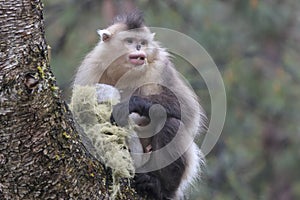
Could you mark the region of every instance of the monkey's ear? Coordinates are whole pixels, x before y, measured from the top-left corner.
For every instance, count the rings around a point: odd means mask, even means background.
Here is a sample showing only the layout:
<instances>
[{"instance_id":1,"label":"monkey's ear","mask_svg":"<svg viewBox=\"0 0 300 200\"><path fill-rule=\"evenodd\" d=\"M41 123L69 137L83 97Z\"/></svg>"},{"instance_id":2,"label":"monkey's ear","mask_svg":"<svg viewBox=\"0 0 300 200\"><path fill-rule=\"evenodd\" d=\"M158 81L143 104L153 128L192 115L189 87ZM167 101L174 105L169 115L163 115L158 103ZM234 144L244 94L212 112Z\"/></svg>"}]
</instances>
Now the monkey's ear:
<instances>
[{"instance_id":1,"label":"monkey's ear","mask_svg":"<svg viewBox=\"0 0 300 200\"><path fill-rule=\"evenodd\" d=\"M151 39L153 40L156 34L157 33L151 33Z\"/></svg>"},{"instance_id":2,"label":"monkey's ear","mask_svg":"<svg viewBox=\"0 0 300 200\"><path fill-rule=\"evenodd\" d=\"M110 39L112 35L110 31L109 33L109 31L105 29L101 30L99 30L101 29L97 30L97 32L100 37L101 42L105 42L109 40Z\"/></svg>"}]
</instances>

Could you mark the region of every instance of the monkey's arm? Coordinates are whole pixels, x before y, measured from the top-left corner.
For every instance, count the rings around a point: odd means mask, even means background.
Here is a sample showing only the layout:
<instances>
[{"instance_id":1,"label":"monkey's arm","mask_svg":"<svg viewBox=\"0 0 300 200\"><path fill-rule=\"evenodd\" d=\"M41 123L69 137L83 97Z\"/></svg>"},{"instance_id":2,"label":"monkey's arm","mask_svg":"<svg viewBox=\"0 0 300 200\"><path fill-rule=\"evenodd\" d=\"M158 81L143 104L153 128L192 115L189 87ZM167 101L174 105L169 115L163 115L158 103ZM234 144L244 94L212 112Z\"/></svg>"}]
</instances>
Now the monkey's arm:
<instances>
[{"instance_id":1,"label":"monkey's arm","mask_svg":"<svg viewBox=\"0 0 300 200\"><path fill-rule=\"evenodd\" d=\"M133 112L137 113L142 116L145 116L149 118L149 111L151 107L156 104L162 106L165 110L156 110L153 117L160 117L164 114L162 112L166 113L167 117L175 118L181 120L181 110L180 103L176 95L169 90L164 88L162 92L163 93L146 96L134 95L129 99L125 100L114 106L113 111L111 118L111 122L120 125L118 126L123 126L127 125L128 119L128 115Z\"/></svg>"},{"instance_id":2,"label":"monkey's arm","mask_svg":"<svg viewBox=\"0 0 300 200\"><path fill-rule=\"evenodd\" d=\"M152 105L153 105L157 104L162 106L165 110L160 112L166 112L167 116L168 117L175 118L181 120L181 110L180 103L178 99L175 94L170 91L169 89L165 88L164 88L162 92L163 93L146 96L143 96L135 95L130 98L129 105L129 112L136 112L140 114L141 116L145 116L149 117L149 111ZM162 113L153 113L158 115Z\"/></svg>"}]
</instances>

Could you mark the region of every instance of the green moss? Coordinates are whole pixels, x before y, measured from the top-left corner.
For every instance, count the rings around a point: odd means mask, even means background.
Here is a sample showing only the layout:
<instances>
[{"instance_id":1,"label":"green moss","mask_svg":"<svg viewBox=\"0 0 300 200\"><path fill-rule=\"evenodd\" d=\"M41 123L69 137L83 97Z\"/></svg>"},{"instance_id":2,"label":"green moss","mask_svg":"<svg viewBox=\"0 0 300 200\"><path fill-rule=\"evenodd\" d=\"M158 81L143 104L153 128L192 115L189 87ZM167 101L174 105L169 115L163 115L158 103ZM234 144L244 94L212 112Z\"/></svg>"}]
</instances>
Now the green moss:
<instances>
[{"instance_id":1,"label":"green moss","mask_svg":"<svg viewBox=\"0 0 300 200\"><path fill-rule=\"evenodd\" d=\"M57 91L59 88L56 86L51 86L51 90L53 91Z\"/></svg>"},{"instance_id":2,"label":"green moss","mask_svg":"<svg viewBox=\"0 0 300 200\"><path fill-rule=\"evenodd\" d=\"M67 139L70 139L72 137L70 135L65 132L63 132L63 136Z\"/></svg>"},{"instance_id":3,"label":"green moss","mask_svg":"<svg viewBox=\"0 0 300 200\"><path fill-rule=\"evenodd\" d=\"M55 155L55 159L58 160L60 160L60 156L59 155Z\"/></svg>"},{"instance_id":4,"label":"green moss","mask_svg":"<svg viewBox=\"0 0 300 200\"><path fill-rule=\"evenodd\" d=\"M43 78L44 79L45 78L45 74L43 68L40 66L37 67L39 73L42 79Z\"/></svg>"}]
</instances>

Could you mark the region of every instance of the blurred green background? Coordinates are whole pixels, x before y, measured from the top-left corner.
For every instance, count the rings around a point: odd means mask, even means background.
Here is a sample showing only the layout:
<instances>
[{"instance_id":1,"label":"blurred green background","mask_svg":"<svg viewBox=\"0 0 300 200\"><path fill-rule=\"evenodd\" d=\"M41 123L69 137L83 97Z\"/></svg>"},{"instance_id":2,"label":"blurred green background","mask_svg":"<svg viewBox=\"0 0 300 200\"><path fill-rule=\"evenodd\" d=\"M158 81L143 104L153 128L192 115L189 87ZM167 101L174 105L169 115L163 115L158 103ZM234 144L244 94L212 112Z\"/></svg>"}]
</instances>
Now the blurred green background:
<instances>
[{"instance_id":1,"label":"blurred green background","mask_svg":"<svg viewBox=\"0 0 300 200\"><path fill-rule=\"evenodd\" d=\"M300 0L294 0L170 0L162 1L156 0L44 0L46 24L46 37L49 44L52 48L51 55L51 66L67 101L70 97L70 89L76 69L86 54L94 47L98 40L96 32L97 28L105 28L116 14L138 8L144 11L146 24L150 26L169 28L184 33L199 42L207 51L213 59L221 72L226 89L227 97L227 115L225 125L221 137L211 153L207 157L207 166L201 181L195 184L195 190L191 192L191 199L198 200L233 200L237 199L246 200L296 200L300 198L300 131ZM192 67L185 67L182 60L177 59L178 69L189 81L202 100L203 107L210 117L210 101L208 92L201 76L194 75Z\"/></svg>"}]
</instances>

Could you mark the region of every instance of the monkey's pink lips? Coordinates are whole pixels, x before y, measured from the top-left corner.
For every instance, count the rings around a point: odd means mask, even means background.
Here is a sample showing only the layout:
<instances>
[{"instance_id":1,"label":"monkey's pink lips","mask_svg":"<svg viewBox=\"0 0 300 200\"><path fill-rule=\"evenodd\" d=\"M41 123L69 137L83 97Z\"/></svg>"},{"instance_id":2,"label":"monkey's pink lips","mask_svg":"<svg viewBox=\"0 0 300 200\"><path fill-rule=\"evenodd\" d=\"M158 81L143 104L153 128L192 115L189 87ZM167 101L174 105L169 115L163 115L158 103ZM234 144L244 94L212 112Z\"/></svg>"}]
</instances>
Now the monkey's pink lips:
<instances>
[{"instance_id":1,"label":"monkey's pink lips","mask_svg":"<svg viewBox=\"0 0 300 200\"><path fill-rule=\"evenodd\" d=\"M143 65L145 63L146 55L143 53L131 53L129 56L129 60L131 64L136 65Z\"/></svg>"}]
</instances>

